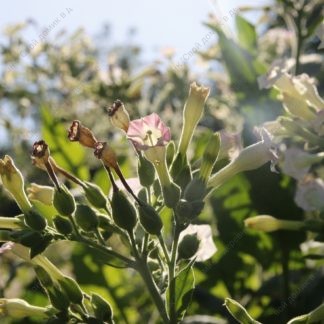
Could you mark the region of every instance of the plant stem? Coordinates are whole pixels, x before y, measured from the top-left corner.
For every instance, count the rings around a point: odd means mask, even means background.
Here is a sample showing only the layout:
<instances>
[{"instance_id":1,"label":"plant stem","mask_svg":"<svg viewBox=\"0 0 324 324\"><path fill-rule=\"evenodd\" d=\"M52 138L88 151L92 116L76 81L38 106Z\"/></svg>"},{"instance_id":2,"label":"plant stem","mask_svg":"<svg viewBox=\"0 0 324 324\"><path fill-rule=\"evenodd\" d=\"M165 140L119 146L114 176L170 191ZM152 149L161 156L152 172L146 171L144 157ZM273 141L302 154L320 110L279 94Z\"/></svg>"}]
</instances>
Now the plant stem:
<instances>
[{"instance_id":1,"label":"plant stem","mask_svg":"<svg viewBox=\"0 0 324 324\"><path fill-rule=\"evenodd\" d=\"M158 238L163 251L165 257L168 264L170 264L170 259L169 254L168 252L163 238L162 235L159 235Z\"/></svg>"},{"instance_id":2,"label":"plant stem","mask_svg":"<svg viewBox=\"0 0 324 324\"><path fill-rule=\"evenodd\" d=\"M175 230L173 243L172 247L171 260L169 264L169 295L170 293L169 304L170 324L176 324L177 322L176 305L175 294L176 294L175 290L176 288L175 275L176 259L179 240L180 232L179 226L175 225Z\"/></svg>"},{"instance_id":3,"label":"plant stem","mask_svg":"<svg viewBox=\"0 0 324 324\"><path fill-rule=\"evenodd\" d=\"M162 298L147 266L146 261L142 259L138 251L135 240L133 232L129 232L129 235L134 254L137 262L137 269L146 285L155 304L159 312L164 323L169 323L169 319L166 311L165 304Z\"/></svg>"}]
</instances>

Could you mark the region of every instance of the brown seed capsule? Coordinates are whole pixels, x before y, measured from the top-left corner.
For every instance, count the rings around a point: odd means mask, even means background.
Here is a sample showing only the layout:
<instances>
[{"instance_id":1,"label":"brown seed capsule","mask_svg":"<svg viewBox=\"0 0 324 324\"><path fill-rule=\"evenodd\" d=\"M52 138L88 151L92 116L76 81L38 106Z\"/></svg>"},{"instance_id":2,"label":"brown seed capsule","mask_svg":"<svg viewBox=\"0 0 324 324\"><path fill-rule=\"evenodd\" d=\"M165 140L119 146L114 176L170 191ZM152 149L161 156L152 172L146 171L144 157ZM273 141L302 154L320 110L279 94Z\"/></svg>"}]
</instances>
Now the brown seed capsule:
<instances>
[{"instance_id":1,"label":"brown seed capsule","mask_svg":"<svg viewBox=\"0 0 324 324\"><path fill-rule=\"evenodd\" d=\"M108 115L111 122L114 126L123 130L127 133L129 125L130 120L129 115L122 101L118 100L116 100L111 107L107 108Z\"/></svg>"},{"instance_id":2,"label":"brown seed capsule","mask_svg":"<svg viewBox=\"0 0 324 324\"><path fill-rule=\"evenodd\" d=\"M68 137L70 141L77 141L82 145L91 148L95 148L95 143L96 145L97 141L90 129L82 125L80 121L76 120L75 119L72 123L68 132Z\"/></svg>"},{"instance_id":3,"label":"brown seed capsule","mask_svg":"<svg viewBox=\"0 0 324 324\"><path fill-rule=\"evenodd\" d=\"M50 157L50 152L48 146L44 140L39 140L41 141L37 141L33 144L32 155L32 163L37 167L41 169L46 170L46 168L45 164L48 163L49 155Z\"/></svg>"},{"instance_id":4,"label":"brown seed capsule","mask_svg":"<svg viewBox=\"0 0 324 324\"><path fill-rule=\"evenodd\" d=\"M105 166L110 167L114 169L117 169L118 165L117 164L117 160L116 155L112 148L105 142L97 142L94 147L95 149L94 154L98 159L102 160Z\"/></svg>"}]
</instances>

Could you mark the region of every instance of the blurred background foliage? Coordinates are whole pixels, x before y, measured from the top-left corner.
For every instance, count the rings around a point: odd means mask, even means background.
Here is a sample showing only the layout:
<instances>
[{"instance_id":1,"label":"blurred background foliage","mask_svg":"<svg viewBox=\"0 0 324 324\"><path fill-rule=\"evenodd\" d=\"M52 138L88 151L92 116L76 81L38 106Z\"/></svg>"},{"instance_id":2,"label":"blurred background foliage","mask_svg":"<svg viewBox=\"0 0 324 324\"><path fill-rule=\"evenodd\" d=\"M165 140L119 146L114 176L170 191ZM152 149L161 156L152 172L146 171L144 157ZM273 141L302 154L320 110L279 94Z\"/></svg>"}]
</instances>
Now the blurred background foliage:
<instances>
[{"instance_id":1,"label":"blurred background foliage","mask_svg":"<svg viewBox=\"0 0 324 324\"><path fill-rule=\"evenodd\" d=\"M320 39L313 34L322 20L322 1L276 1L275 7L243 8L236 18L236 35L228 35L216 17L210 16L206 23L206 32L212 32L218 35L208 48L198 52L203 72L192 72L187 65L175 69L172 51L165 54L165 62L155 62L148 66L140 66L140 46L128 45L105 49L105 38L97 44L81 29L73 33L57 32L53 41L45 40L32 49L24 37L24 30L33 21L6 27L5 40L0 45L2 63L0 85L0 126L1 130L0 155L11 154L29 182L49 184L46 174L33 167L29 158L32 142L43 137L49 145L53 156L60 165L85 180L95 181L108 194L109 186L104 170L80 145L66 141L66 130L72 119L77 119L93 130L99 139L107 139L117 152L119 161L126 177L135 176L136 164L133 153L123 135L109 124L106 109L117 98L124 102L132 118L137 118L149 112L158 112L171 128L175 142L179 136L182 110L191 81L197 80L211 87L211 94L207 104L206 113L194 138L190 158L198 162L210 132L225 129L235 132L242 132L245 146L255 141L253 128L284 113L275 90L259 90L257 78L266 72L275 60L297 58L297 73L307 73L318 81L319 92L323 95L323 50L318 50ZM299 244L312 240L312 236L281 231L270 235L244 230L243 219L258 214L268 214L280 218L299 220L308 217L293 201L295 181L279 173L272 173L267 165L260 169L240 174L224 185L212 196L199 221L211 223L218 251L212 260L194 267L197 285L188 315L208 314L210 323L233 322L222 305L224 298L230 296L245 305L252 316L263 323L283 323L293 316L309 312L322 302L324 287L323 263L304 256ZM144 292L140 279L132 273L114 269L100 263L100 257L87 247L63 242L49 248L47 253L56 265L74 276L86 291L96 291L108 299L114 307L116 323L138 323L145 319L152 324L158 321L158 314L152 310L149 298ZM30 267L18 260L1 257L0 297L21 297L33 304L46 305L46 298ZM0 187L0 215L16 215L19 209ZM261 11L262 15L256 26L244 19L244 12L252 9Z\"/></svg>"}]
</instances>

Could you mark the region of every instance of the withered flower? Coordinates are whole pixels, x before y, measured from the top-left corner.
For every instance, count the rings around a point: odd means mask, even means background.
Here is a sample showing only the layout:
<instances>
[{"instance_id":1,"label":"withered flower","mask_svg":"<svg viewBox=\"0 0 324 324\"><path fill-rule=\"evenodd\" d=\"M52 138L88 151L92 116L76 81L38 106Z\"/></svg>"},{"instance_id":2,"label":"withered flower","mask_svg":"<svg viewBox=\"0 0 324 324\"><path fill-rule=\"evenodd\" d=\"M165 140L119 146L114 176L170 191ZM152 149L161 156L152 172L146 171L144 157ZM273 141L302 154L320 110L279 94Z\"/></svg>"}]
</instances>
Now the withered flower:
<instances>
[{"instance_id":1,"label":"withered flower","mask_svg":"<svg viewBox=\"0 0 324 324\"><path fill-rule=\"evenodd\" d=\"M112 106L107 108L108 115L111 122L114 126L123 130L127 133L129 125L130 120L129 115L122 101L120 100L115 100Z\"/></svg>"},{"instance_id":2,"label":"withered flower","mask_svg":"<svg viewBox=\"0 0 324 324\"><path fill-rule=\"evenodd\" d=\"M47 144L44 140L39 140L41 141L37 141L33 144L32 157L32 163L37 167L41 169L46 171L56 187L60 190L60 186L52 165L51 162L50 151Z\"/></svg>"},{"instance_id":3,"label":"withered flower","mask_svg":"<svg viewBox=\"0 0 324 324\"><path fill-rule=\"evenodd\" d=\"M91 148L95 148L95 143L96 145L97 141L90 129L82 125L80 121L76 120L75 119L72 123L68 132L68 137L70 141L77 141L82 145Z\"/></svg>"}]
</instances>

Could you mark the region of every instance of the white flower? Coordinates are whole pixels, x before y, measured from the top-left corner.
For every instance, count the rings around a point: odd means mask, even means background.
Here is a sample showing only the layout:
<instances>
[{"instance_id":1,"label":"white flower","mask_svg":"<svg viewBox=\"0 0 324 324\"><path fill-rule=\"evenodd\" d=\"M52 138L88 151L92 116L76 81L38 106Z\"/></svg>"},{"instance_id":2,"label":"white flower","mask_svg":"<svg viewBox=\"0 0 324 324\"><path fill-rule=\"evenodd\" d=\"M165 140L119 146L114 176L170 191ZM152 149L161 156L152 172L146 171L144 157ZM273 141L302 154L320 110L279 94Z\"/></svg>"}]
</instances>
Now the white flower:
<instances>
[{"instance_id":1,"label":"white flower","mask_svg":"<svg viewBox=\"0 0 324 324\"><path fill-rule=\"evenodd\" d=\"M303 181L298 184L297 191L295 197L295 201L297 205L306 211L324 210L324 181L318 178L314 179L315 178L310 178Z\"/></svg>"},{"instance_id":2,"label":"white flower","mask_svg":"<svg viewBox=\"0 0 324 324\"><path fill-rule=\"evenodd\" d=\"M324 157L324 153L310 154L296 147L293 147L286 149L283 155L283 159L280 162L280 166L283 172L284 173L298 180L303 178L309 171L312 165L313 164L321 161Z\"/></svg>"},{"instance_id":3,"label":"white flower","mask_svg":"<svg viewBox=\"0 0 324 324\"><path fill-rule=\"evenodd\" d=\"M217 250L212 237L212 231L210 225L194 225L190 224L185 230L180 233L180 237L179 239L181 243L182 238L187 235L197 235L197 237L200 242L198 250L195 255L197 263L198 262L202 262L207 260L212 257Z\"/></svg>"}]
</instances>

